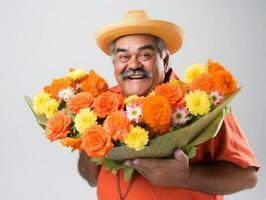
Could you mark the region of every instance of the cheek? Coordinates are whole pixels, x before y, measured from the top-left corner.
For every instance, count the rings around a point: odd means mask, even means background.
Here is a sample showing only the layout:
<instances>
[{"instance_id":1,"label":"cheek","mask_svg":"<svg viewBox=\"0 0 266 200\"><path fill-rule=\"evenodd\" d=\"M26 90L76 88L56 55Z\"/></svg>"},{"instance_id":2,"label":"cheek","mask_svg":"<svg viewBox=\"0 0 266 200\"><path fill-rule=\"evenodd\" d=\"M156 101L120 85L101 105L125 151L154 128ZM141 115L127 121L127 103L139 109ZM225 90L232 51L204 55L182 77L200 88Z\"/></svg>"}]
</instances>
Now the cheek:
<instances>
[{"instance_id":1,"label":"cheek","mask_svg":"<svg viewBox=\"0 0 266 200\"><path fill-rule=\"evenodd\" d=\"M162 82L164 78L164 70L163 63L158 62L154 61L153 62L147 63L146 68L146 70L152 73L153 77L153 78L156 82L159 81L157 82Z\"/></svg>"},{"instance_id":2,"label":"cheek","mask_svg":"<svg viewBox=\"0 0 266 200\"><path fill-rule=\"evenodd\" d=\"M117 81L121 80L120 79L120 74L124 71L125 67L126 66L115 64L114 65L114 74Z\"/></svg>"}]
</instances>

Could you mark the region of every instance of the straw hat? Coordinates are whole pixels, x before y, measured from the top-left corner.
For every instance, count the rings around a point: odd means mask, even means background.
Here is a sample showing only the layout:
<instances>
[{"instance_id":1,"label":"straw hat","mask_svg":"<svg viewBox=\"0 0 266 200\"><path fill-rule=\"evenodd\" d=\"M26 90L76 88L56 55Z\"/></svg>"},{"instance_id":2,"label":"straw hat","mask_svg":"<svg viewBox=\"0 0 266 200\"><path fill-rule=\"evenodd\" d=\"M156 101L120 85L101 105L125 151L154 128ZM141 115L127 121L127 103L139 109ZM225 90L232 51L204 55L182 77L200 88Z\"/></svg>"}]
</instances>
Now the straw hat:
<instances>
[{"instance_id":1,"label":"straw hat","mask_svg":"<svg viewBox=\"0 0 266 200\"><path fill-rule=\"evenodd\" d=\"M167 21L150 19L147 15L144 10L132 10L127 12L122 22L117 23L109 25L97 31L95 35L96 41L98 45L102 50L105 54L109 55L109 48L111 43L118 38L122 36L134 34L148 34L153 35L158 37L164 41L170 53L173 54L179 50L182 44L183 38L182 29L177 25Z\"/></svg>"}]
</instances>

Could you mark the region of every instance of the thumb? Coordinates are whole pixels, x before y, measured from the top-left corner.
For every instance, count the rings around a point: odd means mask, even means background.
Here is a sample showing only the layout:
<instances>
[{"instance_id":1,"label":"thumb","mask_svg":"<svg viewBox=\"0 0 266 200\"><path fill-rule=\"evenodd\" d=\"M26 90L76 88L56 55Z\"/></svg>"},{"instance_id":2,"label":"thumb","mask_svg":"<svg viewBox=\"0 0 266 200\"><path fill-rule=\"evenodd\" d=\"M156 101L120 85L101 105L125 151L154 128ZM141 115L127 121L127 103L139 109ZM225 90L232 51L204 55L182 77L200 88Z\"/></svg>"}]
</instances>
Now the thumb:
<instances>
[{"instance_id":1,"label":"thumb","mask_svg":"<svg viewBox=\"0 0 266 200\"><path fill-rule=\"evenodd\" d=\"M174 152L174 156L177 161L184 163L188 163L188 158L186 154L180 149L178 149Z\"/></svg>"}]
</instances>

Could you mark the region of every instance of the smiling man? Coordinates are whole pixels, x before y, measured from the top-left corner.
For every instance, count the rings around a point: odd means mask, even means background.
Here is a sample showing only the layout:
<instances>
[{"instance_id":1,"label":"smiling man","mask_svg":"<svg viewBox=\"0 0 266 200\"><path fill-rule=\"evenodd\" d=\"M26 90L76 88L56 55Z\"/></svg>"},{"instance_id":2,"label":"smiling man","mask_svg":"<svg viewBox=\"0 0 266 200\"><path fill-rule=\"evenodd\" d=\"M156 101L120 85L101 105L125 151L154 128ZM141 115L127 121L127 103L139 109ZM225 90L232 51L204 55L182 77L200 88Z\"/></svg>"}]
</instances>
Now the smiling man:
<instances>
[{"instance_id":1,"label":"smiling man","mask_svg":"<svg viewBox=\"0 0 266 200\"><path fill-rule=\"evenodd\" d=\"M97 186L97 192L99 200L113 200L117 199L138 200L156 199L160 200L211 199L223 199L223 195L233 193L245 189L254 187L257 181L256 172L258 168L258 164L252 151L249 146L247 141L236 120L232 114L228 114L225 118L222 127L216 137L198 146L196 157L191 160L180 150L176 150L174 154L174 159L136 159L127 161L124 163L131 166L137 171L132 182L125 182L121 173L115 176L105 170L104 167L100 168L94 164L84 152L80 152L79 167L80 174L88 181L91 186ZM146 95L154 89L157 85L167 81L171 78L177 78L172 69L168 67L169 55L178 51L182 43L182 31L177 25L161 20L153 20L149 19L144 11L129 11L122 22L108 26L100 30L96 35L96 39L97 43L102 50L112 58L114 66L115 77L118 84L110 90L127 96L136 94L140 96Z\"/></svg>"}]
</instances>

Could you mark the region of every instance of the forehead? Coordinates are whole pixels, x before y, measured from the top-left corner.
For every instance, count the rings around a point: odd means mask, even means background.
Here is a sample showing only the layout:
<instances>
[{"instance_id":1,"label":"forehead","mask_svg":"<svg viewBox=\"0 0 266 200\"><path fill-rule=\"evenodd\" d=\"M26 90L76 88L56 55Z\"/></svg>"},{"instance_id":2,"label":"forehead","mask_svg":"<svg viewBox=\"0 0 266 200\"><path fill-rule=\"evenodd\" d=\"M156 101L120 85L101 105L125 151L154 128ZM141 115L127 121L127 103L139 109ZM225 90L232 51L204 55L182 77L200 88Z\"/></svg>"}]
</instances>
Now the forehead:
<instances>
[{"instance_id":1,"label":"forehead","mask_svg":"<svg viewBox=\"0 0 266 200\"><path fill-rule=\"evenodd\" d=\"M143 35L140 34L136 35L129 35L118 38L115 42L115 45L116 49L119 48L131 49L135 49L145 45L151 45L155 47L156 45L156 40L157 40L155 36L149 35Z\"/></svg>"}]
</instances>

